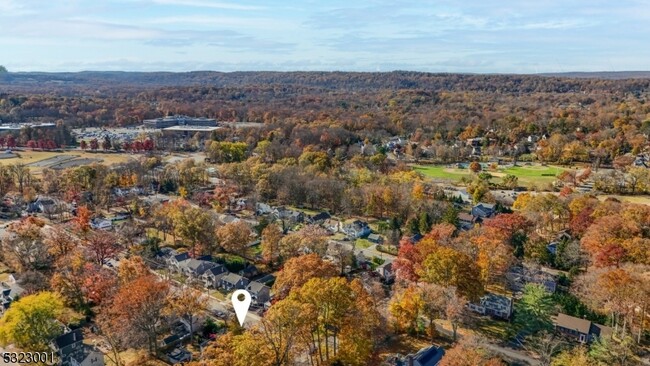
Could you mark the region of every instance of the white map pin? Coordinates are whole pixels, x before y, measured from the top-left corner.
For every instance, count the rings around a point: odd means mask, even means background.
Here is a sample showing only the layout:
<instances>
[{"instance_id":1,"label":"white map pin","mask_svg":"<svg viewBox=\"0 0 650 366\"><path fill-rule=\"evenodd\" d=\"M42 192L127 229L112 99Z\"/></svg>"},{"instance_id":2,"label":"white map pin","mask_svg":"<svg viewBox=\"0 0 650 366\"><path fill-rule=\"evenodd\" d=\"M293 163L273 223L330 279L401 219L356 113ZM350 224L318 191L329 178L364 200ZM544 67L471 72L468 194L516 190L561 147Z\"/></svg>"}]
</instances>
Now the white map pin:
<instances>
[{"instance_id":1,"label":"white map pin","mask_svg":"<svg viewBox=\"0 0 650 366\"><path fill-rule=\"evenodd\" d=\"M239 289L235 291L232 295L231 299L232 303L234 309L238 320L241 326L243 326L247 313L251 303L251 296L248 291ZM239 299L240 295L244 295L244 299L242 300Z\"/></svg>"}]
</instances>

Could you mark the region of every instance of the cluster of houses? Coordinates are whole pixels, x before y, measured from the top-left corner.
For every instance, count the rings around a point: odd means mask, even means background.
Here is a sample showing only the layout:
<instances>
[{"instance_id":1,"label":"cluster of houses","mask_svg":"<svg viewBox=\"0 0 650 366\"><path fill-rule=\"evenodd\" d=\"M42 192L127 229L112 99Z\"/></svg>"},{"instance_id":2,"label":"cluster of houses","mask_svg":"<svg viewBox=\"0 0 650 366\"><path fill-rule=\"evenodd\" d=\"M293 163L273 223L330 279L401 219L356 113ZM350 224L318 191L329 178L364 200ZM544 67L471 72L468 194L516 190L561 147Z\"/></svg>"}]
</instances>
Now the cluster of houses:
<instances>
[{"instance_id":1,"label":"cluster of houses","mask_svg":"<svg viewBox=\"0 0 650 366\"><path fill-rule=\"evenodd\" d=\"M281 221L290 225L305 224L312 224L321 226L331 233L343 233L348 237L352 239L363 238L368 238L380 243L381 239L376 233L373 237L371 228L367 222L360 220L356 220L349 222L343 222L334 218L328 213L324 211L313 215L308 215L300 211L287 208L283 206L277 207L270 206L269 204L258 202L256 205L255 212L257 216L266 216L276 221Z\"/></svg>"},{"instance_id":2,"label":"cluster of houses","mask_svg":"<svg viewBox=\"0 0 650 366\"><path fill-rule=\"evenodd\" d=\"M174 273L181 274L192 280L202 283L204 287L209 288L221 289L226 292L230 292L239 289L247 290L251 295L253 305L261 306L268 306L271 299L270 292L270 288L266 285L267 281L263 283L250 279L258 275L257 269L251 265L245 268L238 273L229 272L226 267L222 264L214 262L209 256L195 258L191 258L187 252L179 253L169 248L163 248L163 254L169 270Z\"/></svg>"}]
</instances>

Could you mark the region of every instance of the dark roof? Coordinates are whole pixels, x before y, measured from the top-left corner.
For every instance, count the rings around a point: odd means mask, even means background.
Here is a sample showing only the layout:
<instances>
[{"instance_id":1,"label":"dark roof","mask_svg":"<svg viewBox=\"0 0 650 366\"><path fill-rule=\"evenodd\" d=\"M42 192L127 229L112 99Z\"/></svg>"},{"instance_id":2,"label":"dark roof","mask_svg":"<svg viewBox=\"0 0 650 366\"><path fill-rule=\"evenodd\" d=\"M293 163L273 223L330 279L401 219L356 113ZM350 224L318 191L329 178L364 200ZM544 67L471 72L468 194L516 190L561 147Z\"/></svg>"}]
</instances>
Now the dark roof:
<instances>
[{"instance_id":1,"label":"dark roof","mask_svg":"<svg viewBox=\"0 0 650 366\"><path fill-rule=\"evenodd\" d=\"M181 262L185 260L189 259L189 255L186 251L185 253L183 253L176 255L173 257L176 261Z\"/></svg>"},{"instance_id":2,"label":"dark roof","mask_svg":"<svg viewBox=\"0 0 650 366\"><path fill-rule=\"evenodd\" d=\"M418 242L423 239L424 236L420 233L417 233L410 237L410 241L414 244Z\"/></svg>"},{"instance_id":3,"label":"dark roof","mask_svg":"<svg viewBox=\"0 0 650 366\"><path fill-rule=\"evenodd\" d=\"M591 325L591 321L584 319L578 318L561 313L553 320L555 320L555 325L564 328L577 331L584 334L590 334Z\"/></svg>"},{"instance_id":4,"label":"dark roof","mask_svg":"<svg viewBox=\"0 0 650 366\"><path fill-rule=\"evenodd\" d=\"M262 283L255 281L253 281L249 283L248 287L252 293L258 293L261 291L265 288L269 288L267 286Z\"/></svg>"},{"instance_id":5,"label":"dark roof","mask_svg":"<svg viewBox=\"0 0 650 366\"><path fill-rule=\"evenodd\" d=\"M166 337L163 341L164 344L167 345L168 345L175 342L180 340L180 337L177 335L175 334L168 337Z\"/></svg>"},{"instance_id":6,"label":"dark roof","mask_svg":"<svg viewBox=\"0 0 650 366\"><path fill-rule=\"evenodd\" d=\"M470 222L474 222L475 220L474 216L464 212L459 212L457 218L461 221Z\"/></svg>"},{"instance_id":7,"label":"dark roof","mask_svg":"<svg viewBox=\"0 0 650 366\"><path fill-rule=\"evenodd\" d=\"M224 265L219 264L207 270L206 273L210 273L214 275L218 275L227 272L227 270Z\"/></svg>"},{"instance_id":8,"label":"dark roof","mask_svg":"<svg viewBox=\"0 0 650 366\"><path fill-rule=\"evenodd\" d=\"M313 216L310 218L314 221L317 221L326 220L331 218L330 214L326 212L320 212L320 213Z\"/></svg>"},{"instance_id":9,"label":"dark roof","mask_svg":"<svg viewBox=\"0 0 650 366\"><path fill-rule=\"evenodd\" d=\"M57 348L61 349L71 345L75 343L82 342L83 340L83 334L81 329L77 329L70 332L64 334L56 338L55 338L54 342Z\"/></svg>"},{"instance_id":10,"label":"dark roof","mask_svg":"<svg viewBox=\"0 0 650 366\"><path fill-rule=\"evenodd\" d=\"M413 357L415 365L424 366L434 366L438 364L441 360L444 354L444 348L435 346L430 346L430 347L422 349L416 353Z\"/></svg>"}]
</instances>

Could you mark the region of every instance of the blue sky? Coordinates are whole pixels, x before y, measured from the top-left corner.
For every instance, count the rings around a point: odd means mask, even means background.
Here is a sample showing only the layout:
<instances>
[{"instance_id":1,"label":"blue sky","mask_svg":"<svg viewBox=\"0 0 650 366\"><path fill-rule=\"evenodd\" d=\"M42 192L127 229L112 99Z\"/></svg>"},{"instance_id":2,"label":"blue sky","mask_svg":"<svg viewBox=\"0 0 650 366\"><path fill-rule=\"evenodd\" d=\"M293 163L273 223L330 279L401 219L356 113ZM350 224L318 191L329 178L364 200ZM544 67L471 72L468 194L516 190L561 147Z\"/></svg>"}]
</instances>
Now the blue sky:
<instances>
[{"instance_id":1,"label":"blue sky","mask_svg":"<svg viewBox=\"0 0 650 366\"><path fill-rule=\"evenodd\" d=\"M0 0L0 63L12 71L70 71L93 70L166 71L215 70L219 71L256 70L323 70L376 71L409 70L438 72L519 73L586 71L650 70L650 3L645 0L517 0L442 0L430 1L374 0L284 1L266 0Z\"/></svg>"}]
</instances>

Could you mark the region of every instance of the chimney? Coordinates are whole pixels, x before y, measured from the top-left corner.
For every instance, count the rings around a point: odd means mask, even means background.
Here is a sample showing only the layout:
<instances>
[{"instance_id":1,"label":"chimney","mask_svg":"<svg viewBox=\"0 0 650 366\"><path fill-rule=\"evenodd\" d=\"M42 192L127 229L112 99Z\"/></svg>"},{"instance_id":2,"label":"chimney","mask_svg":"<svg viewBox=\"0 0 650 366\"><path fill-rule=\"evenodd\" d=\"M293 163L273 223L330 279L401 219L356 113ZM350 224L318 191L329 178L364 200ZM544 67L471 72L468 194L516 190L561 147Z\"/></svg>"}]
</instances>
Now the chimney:
<instances>
[{"instance_id":1,"label":"chimney","mask_svg":"<svg viewBox=\"0 0 650 366\"><path fill-rule=\"evenodd\" d=\"M414 366L414 359L412 355L408 355L407 358L408 366Z\"/></svg>"}]
</instances>

